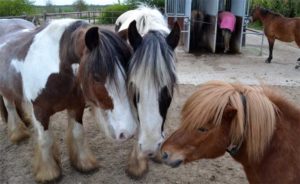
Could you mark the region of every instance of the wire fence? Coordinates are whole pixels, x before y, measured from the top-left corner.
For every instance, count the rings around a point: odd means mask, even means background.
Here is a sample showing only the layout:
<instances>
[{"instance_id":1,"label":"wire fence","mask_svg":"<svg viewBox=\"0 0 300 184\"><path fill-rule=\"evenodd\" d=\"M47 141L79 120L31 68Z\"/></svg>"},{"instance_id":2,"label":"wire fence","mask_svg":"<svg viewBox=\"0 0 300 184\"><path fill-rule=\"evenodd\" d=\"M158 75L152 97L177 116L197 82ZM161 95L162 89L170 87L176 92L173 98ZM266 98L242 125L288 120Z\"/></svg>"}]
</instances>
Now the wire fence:
<instances>
[{"instance_id":1,"label":"wire fence","mask_svg":"<svg viewBox=\"0 0 300 184\"><path fill-rule=\"evenodd\" d=\"M82 12L77 12L57 13L48 13L40 14L30 15L12 16L0 17L0 19L9 19L18 18L25 19L32 22L37 25L40 25L49 20L55 19L68 18L83 19L93 24L114 24L117 18L124 12L120 11L86 11Z\"/></svg>"}]
</instances>

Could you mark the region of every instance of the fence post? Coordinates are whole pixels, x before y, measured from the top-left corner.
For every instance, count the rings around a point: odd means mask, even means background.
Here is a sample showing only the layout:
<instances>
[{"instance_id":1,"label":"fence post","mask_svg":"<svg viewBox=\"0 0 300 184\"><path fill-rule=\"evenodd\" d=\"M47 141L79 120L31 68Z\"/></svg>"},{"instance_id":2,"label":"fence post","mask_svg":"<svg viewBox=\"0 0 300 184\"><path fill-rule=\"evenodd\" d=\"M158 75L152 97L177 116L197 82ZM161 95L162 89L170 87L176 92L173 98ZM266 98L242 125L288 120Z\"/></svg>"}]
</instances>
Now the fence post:
<instances>
[{"instance_id":1,"label":"fence post","mask_svg":"<svg viewBox=\"0 0 300 184\"><path fill-rule=\"evenodd\" d=\"M90 13L90 12L88 12L88 21L90 24L90 18L91 20Z\"/></svg>"},{"instance_id":2,"label":"fence post","mask_svg":"<svg viewBox=\"0 0 300 184\"><path fill-rule=\"evenodd\" d=\"M95 25L95 16L96 16L94 11L93 13L93 17L94 23Z\"/></svg>"},{"instance_id":3,"label":"fence post","mask_svg":"<svg viewBox=\"0 0 300 184\"><path fill-rule=\"evenodd\" d=\"M43 15L44 23L45 23L47 19L47 13L45 11Z\"/></svg>"}]
</instances>

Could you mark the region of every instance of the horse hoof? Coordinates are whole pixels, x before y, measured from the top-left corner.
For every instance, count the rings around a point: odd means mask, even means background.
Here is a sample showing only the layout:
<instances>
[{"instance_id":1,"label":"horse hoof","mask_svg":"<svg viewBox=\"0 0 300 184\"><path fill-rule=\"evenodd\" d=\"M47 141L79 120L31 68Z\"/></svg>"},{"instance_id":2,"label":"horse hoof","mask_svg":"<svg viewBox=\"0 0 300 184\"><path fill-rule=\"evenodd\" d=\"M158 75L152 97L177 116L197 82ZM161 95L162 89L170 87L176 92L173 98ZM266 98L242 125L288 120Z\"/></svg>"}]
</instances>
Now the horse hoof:
<instances>
[{"instance_id":1,"label":"horse hoof","mask_svg":"<svg viewBox=\"0 0 300 184\"><path fill-rule=\"evenodd\" d=\"M131 153L129 157L129 159L127 167L125 171L127 175L131 178L136 180L140 179L147 173L148 169L148 160L147 158L140 155L137 152L136 148L134 148Z\"/></svg>"},{"instance_id":2,"label":"horse hoof","mask_svg":"<svg viewBox=\"0 0 300 184\"><path fill-rule=\"evenodd\" d=\"M50 141L47 143L42 144L44 145L39 145L39 144L36 146L35 151L33 162L33 174L37 182L42 182L42 183L55 181L61 178L61 174L60 153L56 144Z\"/></svg>"},{"instance_id":3,"label":"horse hoof","mask_svg":"<svg viewBox=\"0 0 300 184\"><path fill-rule=\"evenodd\" d=\"M296 64L295 69L298 69L300 66L298 64L297 66Z\"/></svg>"},{"instance_id":4,"label":"horse hoof","mask_svg":"<svg viewBox=\"0 0 300 184\"><path fill-rule=\"evenodd\" d=\"M57 181L61 178L61 174L60 169L58 169L54 170L50 168L51 169L42 170L36 173L35 174L35 180L40 183L45 183Z\"/></svg>"},{"instance_id":5,"label":"horse hoof","mask_svg":"<svg viewBox=\"0 0 300 184\"><path fill-rule=\"evenodd\" d=\"M26 139L30 137L30 133L27 127L21 122L20 122L18 126L18 127L11 131L9 131L9 138L11 141L11 142L15 144L21 142L21 141Z\"/></svg>"},{"instance_id":6,"label":"horse hoof","mask_svg":"<svg viewBox=\"0 0 300 184\"><path fill-rule=\"evenodd\" d=\"M94 171L98 169L99 167L99 166L95 157L93 154L89 154L83 158L79 158L80 156L75 160L72 160L71 158L71 164L77 171L85 173Z\"/></svg>"},{"instance_id":7,"label":"horse hoof","mask_svg":"<svg viewBox=\"0 0 300 184\"><path fill-rule=\"evenodd\" d=\"M298 58L297 61L300 61L300 58Z\"/></svg>"},{"instance_id":8,"label":"horse hoof","mask_svg":"<svg viewBox=\"0 0 300 184\"><path fill-rule=\"evenodd\" d=\"M148 171L148 160L146 159L144 160L138 161L135 163L129 163L125 171L128 176L133 179L138 180L142 178Z\"/></svg>"},{"instance_id":9,"label":"horse hoof","mask_svg":"<svg viewBox=\"0 0 300 184\"><path fill-rule=\"evenodd\" d=\"M56 181L60 179L61 175L61 169L59 164L55 163L42 163L42 165L34 165L34 176L36 181L39 182L43 183L48 182Z\"/></svg>"},{"instance_id":10,"label":"horse hoof","mask_svg":"<svg viewBox=\"0 0 300 184\"><path fill-rule=\"evenodd\" d=\"M270 59L266 59L265 62L266 63L271 63L271 60Z\"/></svg>"}]
</instances>

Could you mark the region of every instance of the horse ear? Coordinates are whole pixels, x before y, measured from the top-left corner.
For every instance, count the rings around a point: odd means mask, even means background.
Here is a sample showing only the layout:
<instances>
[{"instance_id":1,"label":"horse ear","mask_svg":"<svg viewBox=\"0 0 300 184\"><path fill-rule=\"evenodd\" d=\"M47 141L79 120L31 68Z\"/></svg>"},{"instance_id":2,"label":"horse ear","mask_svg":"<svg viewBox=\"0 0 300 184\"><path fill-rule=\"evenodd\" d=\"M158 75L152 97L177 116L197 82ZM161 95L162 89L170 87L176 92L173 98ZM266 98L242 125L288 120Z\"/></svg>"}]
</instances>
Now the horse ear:
<instances>
[{"instance_id":1,"label":"horse ear","mask_svg":"<svg viewBox=\"0 0 300 184\"><path fill-rule=\"evenodd\" d=\"M85 38L85 43L86 45L90 51L97 47L99 43L99 34L98 30L99 31L98 27L94 27L90 28L86 33Z\"/></svg>"},{"instance_id":2,"label":"horse ear","mask_svg":"<svg viewBox=\"0 0 300 184\"><path fill-rule=\"evenodd\" d=\"M142 41L142 37L139 33L136 27L136 22L135 20L131 22L128 29L128 38L131 45L134 49L135 51L141 43Z\"/></svg>"},{"instance_id":3,"label":"horse ear","mask_svg":"<svg viewBox=\"0 0 300 184\"><path fill-rule=\"evenodd\" d=\"M227 105L226 106L223 113L223 119L224 119L231 122L234 117L235 117L237 113L237 109L233 107L231 107L233 106L229 104Z\"/></svg>"},{"instance_id":4,"label":"horse ear","mask_svg":"<svg viewBox=\"0 0 300 184\"><path fill-rule=\"evenodd\" d=\"M180 27L177 21L176 21L171 32L170 33L167 37L166 40L169 46L174 50L177 46L179 42L180 36Z\"/></svg>"}]
</instances>

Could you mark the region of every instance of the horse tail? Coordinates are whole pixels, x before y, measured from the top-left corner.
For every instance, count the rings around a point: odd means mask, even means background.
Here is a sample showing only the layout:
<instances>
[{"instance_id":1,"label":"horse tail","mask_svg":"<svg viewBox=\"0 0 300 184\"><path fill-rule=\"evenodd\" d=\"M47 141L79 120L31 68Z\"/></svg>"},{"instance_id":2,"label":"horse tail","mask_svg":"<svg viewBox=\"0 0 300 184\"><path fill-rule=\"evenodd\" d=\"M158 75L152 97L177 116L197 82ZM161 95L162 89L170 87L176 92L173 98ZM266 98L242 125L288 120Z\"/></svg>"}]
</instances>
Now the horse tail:
<instances>
[{"instance_id":1,"label":"horse tail","mask_svg":"<svg viewBox=\"0 0 300 184\"><path fill-rule=\"evenodd\" d=\"M7 122L8 117L8 113L4 103L3 97L0 95L0 117L1 117L3 121Z\"/></svg>"}]
</instances>

